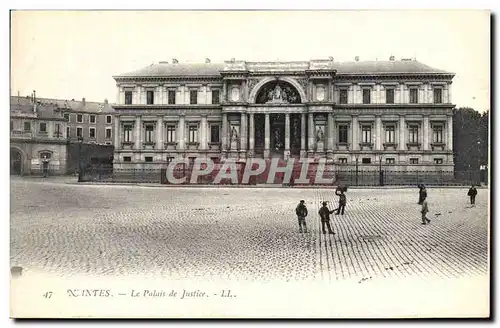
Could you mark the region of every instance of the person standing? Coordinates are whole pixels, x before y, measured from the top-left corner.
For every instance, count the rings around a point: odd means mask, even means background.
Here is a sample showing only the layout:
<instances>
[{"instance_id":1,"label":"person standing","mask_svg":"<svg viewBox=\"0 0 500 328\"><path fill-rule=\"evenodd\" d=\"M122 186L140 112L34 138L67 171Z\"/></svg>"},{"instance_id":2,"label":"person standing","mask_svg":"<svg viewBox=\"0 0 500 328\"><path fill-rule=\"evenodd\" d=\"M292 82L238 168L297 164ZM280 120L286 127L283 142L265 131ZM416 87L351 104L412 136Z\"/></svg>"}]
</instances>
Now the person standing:
<instances>
[{"instance_id":1,"label":"person standing","mask_svg":"<svg viewBox=\"0 0 500 328\"><path fill-rule=\"evenodd\" d=\"M422 205L423 200L427 197L427 192L425 186L422 184L420 184L419 187L419 199L418 204L421 205Z\"/></svg>"},{"instance_id":2,"label":"person standing","mask_svg":"<svg viewBox=\"0 0 500 328\"><path fill-rule=\"evenodd\" d=\"M46 156L45 154L42 160L43 177L46 178L48 175L48 171L49 161Z\"/></svg>"},{"instance_id":3,"label":"person standing","mask_svg":"<svg viewBox=\"0 0 500 328\"><path fill-rule=\"evenodd\" d=\"M319 213L321 220L322 226L322 230L323 234L326 234L325 228L325 224L328 229L329 234L334 234L330 224L330 215L335 211L330 211L327 206L327 202L323 201L325 202L322 202L322 206L319 211Z\"/></svg>"},{"instance_id":4,"label":"person standing","mask_svg":"<svg viewBox=\"0 0 500 328\"><path fill-rule=\"evenodd\" d=\"M431 220L426 217L426 216L429 211L428 207L428 203L426 199L426 197L425 196L422 200L422 207L421 211L422 217L422 223L423 225L427 224L431 222Z\"/></svg>"},{"instance_id":5,"label":"person standing","mask_svg":"<svg viewBox=\"0 0 500 328\"><path fill-rule=\"evenodd\" d=\"M304 228L304 232L307 233L307 229L306 222L305 218L307 217L308 213L306 205L304 200L300 200L300 203L297 205L296 210L296 214L298 218L299 228L299 233L301 233L303 232L302 225Z\"/></svg>"},{"instance_id":6,"label":"person standing","mask_svg":"<svg viewBox=\"0 0 500 328\"><path fill-rule=\"evenodd\" d=\"M346 196L344 190L346 189L342 188L341 188L336 190L336 195L339 196L339 205L335 214L335 215L339 215L340 214L344 215L345 208L346 204Z\"/></svg>"},{"instance_id":7,"label":"person standing","mask_svg":"<svg viewBox=\"0 0 500 328\"><path fill-rule=\"evenodd\" d=\"M474 207L475 203L475 198L477 194L477 190L474 185L472 185L468 192L468 196L470 196L470 201L472 206L473 205Z\"/></svg>"}]
</instances>

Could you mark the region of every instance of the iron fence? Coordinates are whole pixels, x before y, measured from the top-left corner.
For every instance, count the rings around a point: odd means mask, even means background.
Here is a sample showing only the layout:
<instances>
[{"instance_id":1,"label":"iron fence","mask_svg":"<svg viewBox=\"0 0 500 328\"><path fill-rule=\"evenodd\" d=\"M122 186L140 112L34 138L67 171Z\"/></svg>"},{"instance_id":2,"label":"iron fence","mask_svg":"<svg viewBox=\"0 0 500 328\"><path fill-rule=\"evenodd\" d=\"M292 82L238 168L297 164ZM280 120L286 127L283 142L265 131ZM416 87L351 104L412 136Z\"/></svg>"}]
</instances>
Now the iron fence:
<instances>
[{"instance_id":1,"label":"iron fence","mask_svg":"<svg viewBox=\"0 0 500 328\"><path fill-rule=\"evenodd\" d=\"M483 176L480 171L412 171L390 170L352 170L340 169L333 165L326 165L321 173L317 166L311 165L307 171L295 167L287 174L278 171L273 178L268 167L259 175L250 175L245 182L245 163L236 163L236 172L225 177L220 176L221 170L225 170L223 164L216 164L211 173L193 177L193 165L177 165L168 178L166 169L114 169L110 167L92 167L84 169L82 173L82 181L114 182L121 183L153 183L170 184L229 185L235 184L248 185L270 184L290 186L325 185L325 180L329 180L331 185L362 186L395 186L424 184L429 186L460 185L478 185L485 182ZM182 183L173 180L184 179ZM228 176L236 177L236 180L229 178ZM253 171L257 167L252 167ZM317 179L322 177L322 181Z\"/></svg>"}]
</instances>

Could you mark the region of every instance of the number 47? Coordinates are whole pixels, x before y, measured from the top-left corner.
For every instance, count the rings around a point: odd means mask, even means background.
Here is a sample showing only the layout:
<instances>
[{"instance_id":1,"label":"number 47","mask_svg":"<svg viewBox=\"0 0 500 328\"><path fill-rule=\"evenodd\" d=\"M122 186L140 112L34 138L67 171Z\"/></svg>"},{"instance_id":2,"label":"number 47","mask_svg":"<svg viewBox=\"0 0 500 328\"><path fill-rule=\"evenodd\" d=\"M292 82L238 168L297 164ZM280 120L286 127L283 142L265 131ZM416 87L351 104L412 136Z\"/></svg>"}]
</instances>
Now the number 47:
<instances>
[{"instance_id":1,"label":"number 47","mask_svg":"<svg viewBox=\"0 0 500 328\"><path fill-rule=\"evenodd\" d=\"M52 291L48 291L50 292L45 292L47 293L43 294L43 297L47 298L51 298L53 292Z\"/></svg>"}]
</instances>

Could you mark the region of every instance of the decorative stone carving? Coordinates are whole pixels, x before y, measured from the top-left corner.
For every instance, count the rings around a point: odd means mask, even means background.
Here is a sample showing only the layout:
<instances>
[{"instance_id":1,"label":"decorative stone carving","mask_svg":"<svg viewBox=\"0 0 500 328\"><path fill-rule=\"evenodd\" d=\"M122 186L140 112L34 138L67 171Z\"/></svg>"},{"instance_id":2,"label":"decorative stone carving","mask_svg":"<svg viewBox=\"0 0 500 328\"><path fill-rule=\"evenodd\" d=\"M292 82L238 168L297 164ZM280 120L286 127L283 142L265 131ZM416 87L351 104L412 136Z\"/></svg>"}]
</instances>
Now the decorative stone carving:
<instances>
[{"instance_id":1,"label":"decorative stone carving","mask_svg":"<svg viewBox=\"0 0 500 328\"><path fill-rule=\"evenodd\" d=\"M316 90L316 100L319 101L324 101L325 99L325 88L322 86L318 86Z\"/></svg>"}]
</instances>

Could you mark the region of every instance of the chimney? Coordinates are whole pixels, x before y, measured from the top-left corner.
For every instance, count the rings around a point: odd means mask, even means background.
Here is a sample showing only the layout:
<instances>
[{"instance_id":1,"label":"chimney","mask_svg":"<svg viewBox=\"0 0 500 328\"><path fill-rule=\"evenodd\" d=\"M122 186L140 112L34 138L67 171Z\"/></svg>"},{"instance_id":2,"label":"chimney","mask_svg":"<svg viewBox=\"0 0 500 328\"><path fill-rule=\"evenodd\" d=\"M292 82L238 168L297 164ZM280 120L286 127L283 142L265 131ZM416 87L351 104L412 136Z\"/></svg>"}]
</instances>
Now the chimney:
<instances>
[{"instance_id":1,"label":"chimney","mask_svg":"<svg viewBox=\"0 0 500 328\"><path fill-rule=\"evenodd\" d=\"M86 104L86 102L85 98L82 98L82 103L84 107Z\"/></svg>"},{"instance_id":2,"label":"chimney","mask_svg":"<svg viewBox=\"0 0 500 328\"><path fill-rule=\"evenodd\" d=\"M172 58L172 63L175 64L179 63L178 62L178 60L174 58L173 60Z\"/></svg>"},{"instance_id":3,"label":"chimney","mask_svg":"<svg viewBox=\"0 0 500 328\"><path fill-rule=\"evenodd\" d=\"M359 61L359 56L356 56L355 59L355 61Z\"/></svg>"},{"instance_id":4,"label":"chimney","mask_svg":"<svg viewBox=\"0 0 500 328\"><path fill-rule=\"evenodd\" d=\"M33 112L36 113L37 111L36 96L36 92L37 91L33 90Z\"/></svg>"},{"instance_id":5,"label":"chimney","mask_svg":"<svg viewBox=\"0 0 500 328\"><path fill-rule=\"evenodd\" d=\"M205 61L205 63L210 63L211 62L209 58L206 58Z\"/></svg>"},{"instance_id":6,"label":"chimney","mask_svg":"<svg viewBox=\"0 0 500 328\"><path fill-rule=\"evenodd\" d=\"M392 61L396 60L395 59L395 57L394 56L390 56L389 60Z\"/></svg>"},{"instance_id":7,"label":"chimney","mask_svg":"<svg viewBox=\"0 0 500 328\"><path fill-rule=\"evenodd\" d=\"M106 104L108 104L108 99L105 99L104 102Z\"/></svg>"}]
</instances>

